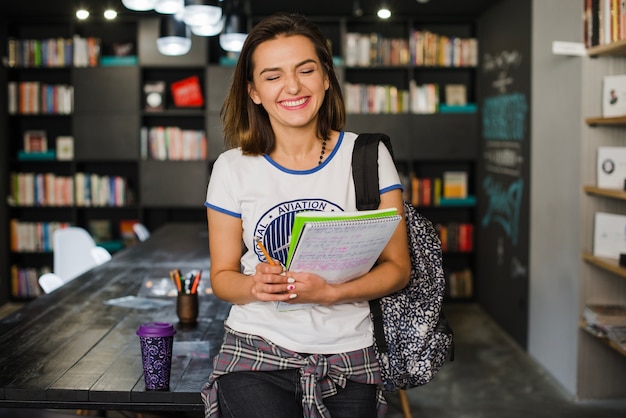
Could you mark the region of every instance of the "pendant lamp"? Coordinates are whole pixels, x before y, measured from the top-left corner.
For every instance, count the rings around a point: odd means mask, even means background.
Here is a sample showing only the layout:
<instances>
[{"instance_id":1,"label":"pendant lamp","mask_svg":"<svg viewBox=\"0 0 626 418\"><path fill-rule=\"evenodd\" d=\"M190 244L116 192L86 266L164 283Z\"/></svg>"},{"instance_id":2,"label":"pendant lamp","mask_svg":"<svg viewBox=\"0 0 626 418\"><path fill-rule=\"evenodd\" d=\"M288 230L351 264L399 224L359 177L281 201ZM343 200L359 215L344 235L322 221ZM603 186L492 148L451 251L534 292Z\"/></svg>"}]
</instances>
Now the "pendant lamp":
<instances>
[{"instance_id":1,"label":"pendant lamp","mask_svg":"<svg viewBox=\"0 0 626 418\"><path fill-rule=\"evenodd\" d=\"M184 6L184 0L156 0L154 7L155 11L162 14L174 14L178 13L182 11Z\"/></svg>"},{"instance_id":2,"label":"pendant lamp","mask_svg":"<svg viewBox=\"0 0 626 418\"><path fill-rule=\"evenodd\" d=\"M127 9L135 11L148 11L154 9L155 4L157 0L122 0L122 3Z\"/></svg>"},{"instance_id":3,"label":"pendant lamp","mask_svg":"<svg viewBox=\"0 0 626 418\"><path fill-rule=\"evenodd\" d=\"M184 0L183 19L186 24L190 26L195 26L214 25L218 23L222 16L222 9L217 4L217 0Z\"/></svg>"},{"instance_id":4,"label":"pendant lamp","mask_svg":"<svg viewBox=\"0 0 626 418\"><path fill-rule=\"evenodd\" d=\"M225 51L234 52L240 52L247 35L247 22L246 15L239 0L232 0L226 11L223 33L220 34L219 41L220 45Z\"/></svg>"},{"instance_id":5,"label":"pendant lamp","mask_svg":"<svg viewBox=\"0 0 626 418\"><path fill-rule=\"evenodd\" d=\"M179 56L188 53L191 48L191 41L188 27L182 20L180 15L173 15L171 14L161 17L159 31L159 37L157 40L157 49L161 54L169 56Z\"/></svg>"},{"instance_id":6,"label":"pendant lamp","mask_svg":"<svg viewBox=\"0 0 626 418\"><path fill-rule=\"evenodd\" d=\"M201 36L213 36L217 35L221 33L224 27L225 17L223 17L216 22L218 23L212 24L194 26L190 26L191 31L194 35Z\"/></svg>"}]
</instances>

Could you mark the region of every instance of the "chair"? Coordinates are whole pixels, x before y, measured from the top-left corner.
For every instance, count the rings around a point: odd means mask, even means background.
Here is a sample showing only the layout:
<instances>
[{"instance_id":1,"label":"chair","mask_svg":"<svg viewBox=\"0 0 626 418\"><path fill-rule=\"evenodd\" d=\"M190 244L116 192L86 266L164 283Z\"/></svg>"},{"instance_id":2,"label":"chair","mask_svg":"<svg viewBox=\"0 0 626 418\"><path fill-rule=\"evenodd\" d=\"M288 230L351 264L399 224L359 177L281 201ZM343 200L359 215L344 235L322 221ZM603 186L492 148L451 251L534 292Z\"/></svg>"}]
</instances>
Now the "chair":
<instances>
[{"instance_id":1,"label":"chair","mask_svg":"<svg viewBox=\"0 0 626 418\"><path fill-rule=\"evenodd\" d=\"M92 237L85 229L78 227L69 227L56 230L53 235L53 273L47 273L42 275L39 279L39 283L45 293L50 293L90 269L111 259L111 255L107 250L102 247L98 247Z\"/></svg>"},{"instance_id":2,"label":"chair","mask_svg":"<svg viewBox=\"0 0 626 418\"><path fill-rule=\"evenodd\" d=\"M104 248L99 246L94 246L96 247L91 248L91 254L93 258L97 265L103 264L104 263L108 261L112 258L112 256L110 252Z\"/></svg>"},{"instance_id":3,"label":"chair","mask_svg":"<svg viewBox=\"0 0 626 418\"><path fill-rule=\"evenodd\" d=\"M45 273L40 276L38 280L39 284L42 289L46 294L50 293L60 287L65 283L61 277L56 274L52 273Z\"/></svg>"},{"instance_id":4,"label":"chair","mask_svg":"<svg viewBox=\"0 0 626 418\"><path fill-rule=\"evenodd\" d=\"M147 240L150 236L150 232L149 231L144 224L138 222L133 225L133 230L138 239L142 242Z\"/></svg>"}]
</instances>

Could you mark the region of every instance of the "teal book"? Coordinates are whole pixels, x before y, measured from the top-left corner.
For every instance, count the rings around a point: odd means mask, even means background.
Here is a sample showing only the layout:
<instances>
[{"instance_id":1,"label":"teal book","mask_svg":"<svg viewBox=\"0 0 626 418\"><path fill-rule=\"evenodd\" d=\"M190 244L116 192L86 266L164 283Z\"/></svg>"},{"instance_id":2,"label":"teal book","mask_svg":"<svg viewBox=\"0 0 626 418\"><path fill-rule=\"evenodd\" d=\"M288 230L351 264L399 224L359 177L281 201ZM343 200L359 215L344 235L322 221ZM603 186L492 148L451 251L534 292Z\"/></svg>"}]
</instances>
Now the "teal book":
<instances>
[{"instance_id":1,"label":"teal book","mask_svg":"<svg viewBox=\"0 0 626 418\"><path fill-rule=\"evenodd\" d=\"M18 153L18 160L23 161L51 160L56 160L56 152L53 150L41 152L26 152L19 150Z\"/></svg>"}]
</instances>

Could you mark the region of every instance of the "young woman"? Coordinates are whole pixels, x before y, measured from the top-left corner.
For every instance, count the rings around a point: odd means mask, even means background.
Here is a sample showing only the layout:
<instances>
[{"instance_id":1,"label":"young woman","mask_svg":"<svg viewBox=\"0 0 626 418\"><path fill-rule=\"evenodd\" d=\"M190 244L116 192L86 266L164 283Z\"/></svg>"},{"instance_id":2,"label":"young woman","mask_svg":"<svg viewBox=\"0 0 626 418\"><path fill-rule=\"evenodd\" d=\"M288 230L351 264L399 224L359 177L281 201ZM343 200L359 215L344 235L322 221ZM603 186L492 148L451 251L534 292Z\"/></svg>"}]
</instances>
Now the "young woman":
<instances>
[{"instance_id":1,"label":"young woman","mask_svg":"<svg viewBox=\"0 0 626 418\"><path fill-rule=\"evenodd\" d=\"M278 14L266 18L254 27L246 39L221 113L226 143L230 148L215 161L208 188L206 201L211 259L211 283L216 296L234 304L225 323L226 335L209 380L203 389L207 417L373 417L385 415L386 406L379 386L380 373L374 350L368 301L404 288L409 279L410 265L405 226L402 220L374 268L363 276L341 284L330 284L315 274L283 271L294 213L304 210L356 211L354 187L351 172L351 156L356 134L342 131L345 121L344 103L327 42L317 27L299 15ZM402 214L401 184L393 162L385 147L381 144L379 162L381 208L395 207ZM299 309L278 310L276 303L307 304ZM270 257L269 261L256 241L264 244Z\"/></svg>"}]
</instances>

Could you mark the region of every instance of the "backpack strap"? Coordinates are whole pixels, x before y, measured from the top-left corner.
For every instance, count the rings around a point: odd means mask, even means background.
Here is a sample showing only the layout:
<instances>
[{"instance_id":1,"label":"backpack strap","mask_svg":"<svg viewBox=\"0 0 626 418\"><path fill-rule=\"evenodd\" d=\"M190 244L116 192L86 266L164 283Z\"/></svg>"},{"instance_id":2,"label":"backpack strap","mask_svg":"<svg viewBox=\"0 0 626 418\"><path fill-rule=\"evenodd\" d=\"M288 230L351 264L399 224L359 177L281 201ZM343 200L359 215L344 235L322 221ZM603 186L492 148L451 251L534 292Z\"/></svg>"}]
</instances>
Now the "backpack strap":
<instances>
[{"instance_id":1,"label":"backpack strap","mask_svg":"<svg viewBox=\"0 0 626 418\"><path fill-rule=\"evenodd\" d=\"M355 142L352 158L352 172L354 181L356 196L356 205L358 210L371 210L378 209L380 202L378 171L378 145L381 140L384 143L393 157L393 153L390 139L387 135L380 133L371 133L367 134L360 134L357 138Z\"/></svg>"},{"instance_id":2,"label":"backpack strap","mask_svg":"<svg viewBox=\"0 0 626 418\"><path fill-rule=\"evenodd\" d=\"M368 210L377 209L380 203L380 193L378 173L378 146L381 141L385 144L393 158L393 154L390 139L387 135L379 133L371 133L369 134L360 134L357 138L355 142L352 158L352 172L356 195L356 205L358 210ZM382 311L379 299L369 300L370 309L372 316L374 331L374 335L379 353L384 353L388 352L388 348L385 338L383 324Z\"/></svg>"}]
</instances>

